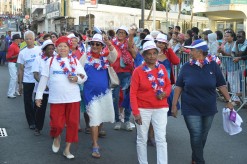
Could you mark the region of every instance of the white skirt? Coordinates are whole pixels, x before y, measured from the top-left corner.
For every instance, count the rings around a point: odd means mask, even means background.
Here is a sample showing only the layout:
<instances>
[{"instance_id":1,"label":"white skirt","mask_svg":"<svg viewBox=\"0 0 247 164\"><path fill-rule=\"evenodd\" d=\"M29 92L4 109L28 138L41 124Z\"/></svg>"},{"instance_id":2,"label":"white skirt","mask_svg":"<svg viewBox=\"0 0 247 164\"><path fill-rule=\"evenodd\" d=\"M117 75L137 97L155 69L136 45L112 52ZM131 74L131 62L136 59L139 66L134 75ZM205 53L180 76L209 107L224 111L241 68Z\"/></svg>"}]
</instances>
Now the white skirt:
<instances>
[{"instance_id":1,"label":"white skirt","mask_svg":"<svg viewBox=\"0 0 247 164\"><path fill-rule=\"evenodd\" d=\"M112 92L109 88L106 93L106 94L98 96L99 97L94 98L86 108L87 108L87 114L89 115L90 121L89 123L90 127L94 126L98 126L102 123L105 122L109 122L114 123L115 119L114 107L113 105Z\"/></svg>"}]
</instances>

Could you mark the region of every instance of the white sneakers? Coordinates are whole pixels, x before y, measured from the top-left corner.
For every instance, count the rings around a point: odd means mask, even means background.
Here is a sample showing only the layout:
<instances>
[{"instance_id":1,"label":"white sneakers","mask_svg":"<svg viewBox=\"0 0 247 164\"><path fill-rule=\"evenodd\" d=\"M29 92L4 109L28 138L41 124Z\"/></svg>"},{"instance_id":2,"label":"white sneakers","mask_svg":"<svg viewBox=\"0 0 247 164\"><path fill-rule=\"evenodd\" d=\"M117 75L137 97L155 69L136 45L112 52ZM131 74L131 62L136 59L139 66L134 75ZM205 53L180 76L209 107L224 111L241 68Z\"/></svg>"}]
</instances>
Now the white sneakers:
<instances>
[{"instance_id":1,"label":"white sneakers","mask_svg":"<svg viewBox=\"0 0 247 164\"><path fill-rule=\"evenodd\" d=\"M126 129L124 130L131 131L133 130L133 124L129 121L124 123L125 124L124 128ZM120 130L122 127L122 122L116 122L114 128L114 130Z\"/></svg>"},{"instance_id":2,"label":"white sneakers","mask_svg":"<svg viewBox=\"0 0 247 164\"><path fill-rule=\"evenodd\" d=\"M125 130L130 131L134 130L133 129L130 121L126 122L125 123Z\"/></svg>"},{"instance_id":3,"label":"white sneakers","mask_svg":"<svg viewBox=\"0 0 247 164\"><path fill-rule=\"evenodd\" d=\"M116 122L114 128L114 130L120 130L121 128L121 122Z\"/></svg>"}]
</instances>

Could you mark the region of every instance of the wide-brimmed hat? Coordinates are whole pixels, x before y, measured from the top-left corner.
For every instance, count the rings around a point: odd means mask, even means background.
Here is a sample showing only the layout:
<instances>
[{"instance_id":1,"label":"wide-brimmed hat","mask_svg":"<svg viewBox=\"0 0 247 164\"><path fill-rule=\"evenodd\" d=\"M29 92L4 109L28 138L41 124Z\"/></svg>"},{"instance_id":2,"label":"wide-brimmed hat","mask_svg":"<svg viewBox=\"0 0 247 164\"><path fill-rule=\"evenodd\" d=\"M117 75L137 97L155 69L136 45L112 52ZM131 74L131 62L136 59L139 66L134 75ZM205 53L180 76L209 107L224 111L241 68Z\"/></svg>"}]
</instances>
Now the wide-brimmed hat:
<instances>
[{"instance_id":1,"label":"wide-brimmed hat","mask_svg":"<svg viewBox=\"0 0 247 164\"><path fill-rule=\"evenodd\" d=\"M103 44L104 45L106 44L103 42L103 38L102 35L97 33L98 34L94 34L93 38L88 42L99 42Z\"/></svg>"},{"instance_id":2,"label":"wide-brimmed hat","mask_svg":"<svg viewBox=\"0 0 247 164\"><path fill-rule=\"evenodd\" d=\"M151 49L156 49L159 53L160 51L160 50L156 45L154 41L146 41L143 45L143 52Z\"/></svg>"},{"instance_id":3,"label":"wide-brimmed hat","mask_svg":"<svg viewBox=\"0 0 247 164\"><path fill-rule=\"evenodd\" d=\"M117 34L118 30L124 30L127 34L128 35L129 35L128 28L128 27L122 25L122 26L119 27L116 31Z\"/></svg>"},{"instance_id":4,"label":"wide-brimmed hat","mask_svg":"<svg viewBox=\"0 0 247 164\"><path fill-rule=\"evenodd\" d=\"M154 41L154 38L149 34L147 35L146 36L141 42L141 44L142 46L145 42L150 41Z\"/></svg>"},{"instance_id":5,"label":"wide-brimmed hat","mask_svg":"<svg viewBox=\"0 0 247 164\"><path fill-rule=\"evenodd\" d=\"M56 48L60 43L65 43L69 45L70 48L72 46L72 42L71 39L66 36L62 36L58 38L55 44Z\"/></svg>"},{"instance_id":6,"label":"wide-brimmed hat","mask_svg":"<svg viewBox=\"0 0 247 164\"><path fill-rule=\"evenodd\" d=\"M49 39L45 41L44 41L41 47L41 50L43 50L49 45L53 45L54 46L53 42Z\"/></svg>"},{"instance_id":7,"label":"wide-brimmed hat","mask_svg":"<svg viewBox=\"0 0 247 164\"><path fill-rule=\"evenodd\" d=\"M12 40L18 39L22 39L21 38L19 34L15 34L12 36Z\"/></svg>"},{"instance_id":8,"label":"wide-brimmed hat","mask_svg":"<svg viewBox=\"0 0 247 164\"><path fill-rule=\"evenodd\" d=\"M161 42L163 42L168 43L167 36L167 35L160 33L159 33L155 40Z\"/></svg>"},{"instance_id":9,"label":"wide-brimmed hat","mask_svg":"<svg viewBox=\"0 0 247 164\"><path fill-rule=\"evenodd\" d=\"M158 38L156 37L162 32L155 30L153 32L152 30L150 34L154 39Z\"/></svg>"},{"instance_id":10,"label":"wide-brimmed hat","mask_svg":"<svg viewBox=\"0 0 247 164\"><path fill-rule=\"evenodd\" d=\"M80 39L74 35L74 33L72 33L67 36L67 37L71 39L74 38L76 38L78 41L79 43Z\"/></svg>"},{"instance_id":11,"label":"wide-brimmed hat","mask_svg":"<svg viewBox=\"0 0 247 164\"><path fill-rule=\"evenodd\" d=\"M197 40L196 40L189 46L183 46L186 48L193 49L202 50L203 52L207 52L208 50L207 42L203 40L199 39Z\"/></svg>"}]
</instances>

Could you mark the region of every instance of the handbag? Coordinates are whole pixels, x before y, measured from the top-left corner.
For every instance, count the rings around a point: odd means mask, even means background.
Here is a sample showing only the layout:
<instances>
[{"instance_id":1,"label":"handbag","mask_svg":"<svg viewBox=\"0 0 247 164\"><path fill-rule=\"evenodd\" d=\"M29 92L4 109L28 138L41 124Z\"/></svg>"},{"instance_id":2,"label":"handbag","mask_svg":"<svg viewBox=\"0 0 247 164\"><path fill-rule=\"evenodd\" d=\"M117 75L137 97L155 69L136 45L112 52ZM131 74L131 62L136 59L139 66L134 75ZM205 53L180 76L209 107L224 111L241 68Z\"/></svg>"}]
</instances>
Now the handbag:
<instances>
[{"instance_id":1,"label":"handbag","mask_svg":"<svg viewBox=\"0 0 247 164\"><path fill-rule=\"evenodd\" d=\"M114 88L118 86L120 83L119 79L117 75L117 74L114 69L110 66L111 67L108 67L109 82L109 84L110 88Z\"/></svg>"}]
</instances>

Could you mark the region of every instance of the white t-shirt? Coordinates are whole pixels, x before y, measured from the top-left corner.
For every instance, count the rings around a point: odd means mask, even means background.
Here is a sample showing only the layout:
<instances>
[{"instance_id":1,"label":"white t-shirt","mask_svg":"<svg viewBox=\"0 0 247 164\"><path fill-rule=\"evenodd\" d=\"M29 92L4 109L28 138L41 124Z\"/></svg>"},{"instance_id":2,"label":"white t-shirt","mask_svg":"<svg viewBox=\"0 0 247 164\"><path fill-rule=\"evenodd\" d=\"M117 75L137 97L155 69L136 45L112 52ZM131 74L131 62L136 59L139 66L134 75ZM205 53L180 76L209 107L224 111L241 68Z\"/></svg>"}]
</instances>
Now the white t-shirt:
<instances>
[{"instance_id":1,"label":"white t-shirt","mask_svg":"<svg viewBox=\"0 0 247 164\"><path fill-rule=\"evenodd\" d=\"M37 81L34 78L32 70L33 61L34 62L36 57L41 53L41 49L40 46L33 46L35 47L30 49L27 47L20 51L20 54L19 52L17 63L24 65L24 69L23 82L28 83L34 83Z\"/></svg>"},{"instance_id":2,"label":"white t-shirt","mask_svg":"<svg viewBox=\"0 0 247 164\"><path fill-rule=\"evenodd\" d=\"M34 62L33 63L31 72L38 72L41 77L42 68L43 69L46 65L46 63L47 59L45 62L44 58L43 60L40 54L39 56L36 57ZM38 83L36 80L35 83L34 92L35 92L37 91ZM50 91L46 90L45 89L44 94L49 94L49 92Z\"/></svg>"},{"instance_id":3,"label":"white t-shirt","mask_svg":"<svg viewBox=\"0 0 247 164\"><path fill-rule=\"evenodd\" d=\"M50 58L46 61L46 65L42 70L42 71L41 75L49 78L49 98L48 102L51 103L69 103L82 101L81 100L79 85L77 83L73 83L69 81L68 77L63 71L59 63L55 57L51 58ZM82 82L86 81L87 77L85 70L77 59L75 59L76 61L76 69L75 74L82 74L85 76ZM71 72L71 68L69 64L69 60L67 57L65 58L60 59L65 62L65 67L67 67Z\"/></svg>"}]
</instances>

